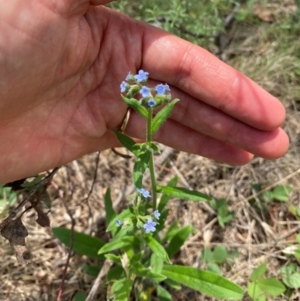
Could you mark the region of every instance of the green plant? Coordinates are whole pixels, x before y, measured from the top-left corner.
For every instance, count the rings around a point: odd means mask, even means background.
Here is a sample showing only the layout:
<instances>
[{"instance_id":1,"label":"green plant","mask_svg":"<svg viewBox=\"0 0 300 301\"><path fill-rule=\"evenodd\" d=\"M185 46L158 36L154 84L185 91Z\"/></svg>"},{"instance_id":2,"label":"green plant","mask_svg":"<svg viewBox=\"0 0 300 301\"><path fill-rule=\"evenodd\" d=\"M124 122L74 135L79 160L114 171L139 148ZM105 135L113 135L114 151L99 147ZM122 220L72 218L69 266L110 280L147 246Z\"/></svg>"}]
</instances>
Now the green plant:
<instances>
[{"instance_id":1,"label":"green plant","mask_svg":"<svg viewBox=\"0 0 300 301\"><path fill-rule=\"evenodd\" d=\"M225 226L225 224L231 222L234 217L234 213L233 211L229 211L228 208L227 200L226 199L222 199L216 200L217 199L212 199L208 201L210 205L217 213L217 219L219 224L223 229Z\"/></svg>"},{"instance_id":2,"label":"green plant","mask_svg":"<svg viewBox=\"0 0 300 301\"><path fill-rule=\"evenodd\" d=\"M289 197L290 192L291 194L292 189L290 186L286 185L279 185L275 186L272 190L268 190L261 193L262 189L260 184L256 184L252 185L252 188L255 193L258 193L258 198L263 205L265 205L273 201L288 202L290 198ZM255 201L253 198L251 201L250 199L250 203L255 203Z\"/></svg>"},{"instance_id":3,"label":"green plant","mask_svg":"<svg viewBox=\"0 0 300 301\"><path fill-rule=\"evenodd\" d=\"M10 207L14 206L17 200L17 196L16 192L12 191L10 187L5 187L1 185L0 186L0 216L2 217L6 215Z\"/></svg>"},{"instance_id":4,"label":"green plant","mask_svg":"<svg viewBox=\"0 0 300 301\"><path fill-rule=\"evenodd\" d=\"M298 220L300 220L300 207L294 206L295 205L290 205L288 208L289 212Z\"/></svg>"},{"instance_id":5,"label":"green plant","mask_svg":"<svg viewBox=\"0 0 300 301\"><path fill-rule=\"evenodd\" d=\"M289 288L294 289L299 289L300 287L300 273L298 265L295 263L291 263L286 266L281 267L280 270L282 276L282 280L285 285Z\"/></svg>"},{"instance_id":6,"label":"green plant","mask_svg":"<svg viewBox=\"0 0 300 301\"><path fill-rule=\"evenodd\" d=\"M225 16L231 13L237 2L236 0L215 0L217 1L205 0L201 1L195 0L173 0L169 1L157 0L135 1L123 0L121 1L112 2L109 6L117 10L119 10L137 19L145 21L199 45L207 45L209 41L214 40L218 33L224 31L223 24Z\"/></svg>"},{"instance_id":7,"label":"green plant","mask_svg":"<svg viewBox=\"0 0 300 301\"><path fill-rule=\"evenodd\" d=\"M123 101L144 118L146 124L145 143L138 143L118 131L114 133L125 148L131 151L135 158L133 170L133 183L136 188L134 192L127 197L128 208L117 214L113 208L109 188L105 196L105 208L108 227L107 231L111 233L112 239L103 245L98 239L95 243L100 250L95 254L95 245L91 254L88 246L94 245L88 241L90 237L74 232L73 241L74 250L83 254L104 257L115 264L107 275L107 282L110 286L108 299L116 301L128 301L131 295L135 300L151 300L153 291L166 300L172 300L170 295L161 284L163 283L173 287L184 285L198 292L212 296L219 299L238 300L242 298L243 294L242 288L219 275L211 272L187 266L173 265L171 259L179 250L188 237L195 230L190 226L180 227L175 220L168 229L165 225L169 211L166 206L172 197L197 202L212 200L208 195L181 187L177 187L177 178L173 178L167 185L161 185L156 181L153 154L159 152L159 147L152 139L153 134L161 127L170 115L178 99L172 99L170 89L167 84L158 84L153 88L146 86L149 73L141 70L136 75L129 73L124 81L120 85ZM71 244L71 231L63 228L53 229L53 234L66 244ZM143 178L146 171L150 172L151 186L150 192L144 188ZM220 263L222 254L217 249L214 254ZM85 270L91 273L95 272L95 268L85 266Z\"/></svg>"},{"instance_id":8,"label":"green plant","mask_svg":"<svg viewBox=\"0 0 300 301\"><path fill-rule=\"evenodd\" d=\"M282 282L275 278L268 278L264 277L265 274L267 270L266 264L262 264L256 268L251 274L247 289L249 296L255 301L265 301L268 295L269 296L276 297L281 295L281 294L285 292L286 289Z\"/></svg>"},{"instance_id":9,"label":"green plant","mask_svg":"<svg viewBox=\"0 0 300 301\"><path fill-rule=\"evenodd\" d=\"M234 251L227 251L227 249L223 246L217 246L213 249L208 248L204 248L201 252L201 256L202 262L207 265L206 266L208 270L221 275L221 271L219 266L225 264L229 266L233 263L233 261L237 256L238 258L238 252Z\"/></svg>"}]
</instances>

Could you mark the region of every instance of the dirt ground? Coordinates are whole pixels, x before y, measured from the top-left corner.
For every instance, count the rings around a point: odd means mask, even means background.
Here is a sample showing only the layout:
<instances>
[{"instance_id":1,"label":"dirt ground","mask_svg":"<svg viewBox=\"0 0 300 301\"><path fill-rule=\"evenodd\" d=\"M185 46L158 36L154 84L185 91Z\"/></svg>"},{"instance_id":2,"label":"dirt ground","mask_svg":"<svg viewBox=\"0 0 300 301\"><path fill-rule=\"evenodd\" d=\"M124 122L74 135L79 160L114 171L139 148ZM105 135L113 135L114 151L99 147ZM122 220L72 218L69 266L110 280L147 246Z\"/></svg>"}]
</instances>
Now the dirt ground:
<instances>
[{"instance_id":1,"label":"dirt ground","mask_svg":"<svg viewBox=\"0 0 300 301\"><path fill-rule=\"evenodd\" d=\"M283 252L285 248L296 243L296 235L300 233L300 222L289 211L290 204L299 207L300 193L300 104L299 76L293 75L296 59L294 49L300 49L300 40L295 40L293 45L284 50L281 46L282 40L275 36L272 20L268 20L268 15L280 17L284 8L287 13L295 8L290 0L276 15L272 6L265 8L265 21L248 29L236 26L230 31L231 43L225 53L226 61L248 75L281 99L287 110L287 119L283 127L288 132L291 142L290 150L283 158L273 161L256 158L246 166L234 167L212 161L202 157L176 151L162 146L163 153L156 158L156 166L159 173L159 181L164 184L177 174L179 178L179 186L196 189L211 195L216 198L227 198L229 205L229 209L235 212L234 218L224 229L219 226L215 213L208 204L175 200L169 204L170 212L168 223L178 220L182 226L191 224L197 231L190 236L173 262L201 268L206 267L201 258L201 250L205 247L225 246L229 251L237 251L239 255L230 266L221 265L222 275L246 288L249 276L255 267L262 263L266 263L269 277L280 277L279 268L295 260ZM51 208L49 215L52 227L64 226L70 228L71 222L66 206L76 221L75 230L94 235L104 240L108 239L105 230L103 196L107 187L111 188L115 208L119 211L126 206L124 199L132 189L131 172L133 161L119 157L109 150L96 154L90 154L61 168L55 176L48 190L51 197ZM31 259L27 265L19 265L9 243L0 236L0 301L48 301L56 299L69 250L53 236L50 228L43 228L36 224L36 212L30 211L23 216L23 221L29 233L26 242ZM84 263L102 264L103 263L73 254L67 271L62 301L73 300L74 294L79 290L88 292L94 280L80 269ZM269 190L280 184L289 185L293 188L288 202L269 202L265 208L253 190L251 185L260 183L263 189ZM215 300L186 289L180 292L172 292L174 300L190 301ZM87 198L92 185L98 156L97 178L91 195ZM104 301L106 286L102 285L98 299ZM290 300L300 300L300 293L296 292ZM255 199L256 208L248 201ZM282 297L268 300L289 300ZM246 294L243 300L251 300Z\"/></svg>"}]
</instances>

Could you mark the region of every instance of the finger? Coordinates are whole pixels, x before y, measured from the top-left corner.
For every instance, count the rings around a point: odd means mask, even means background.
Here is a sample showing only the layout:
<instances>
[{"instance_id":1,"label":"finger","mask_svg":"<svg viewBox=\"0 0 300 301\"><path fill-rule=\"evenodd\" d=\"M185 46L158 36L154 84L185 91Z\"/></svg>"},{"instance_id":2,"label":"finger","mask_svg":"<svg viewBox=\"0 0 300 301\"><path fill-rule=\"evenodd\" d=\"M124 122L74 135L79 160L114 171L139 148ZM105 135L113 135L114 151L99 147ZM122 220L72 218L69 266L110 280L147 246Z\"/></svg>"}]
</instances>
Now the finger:
<instances>
[{"instance_id":1,"label":"finger","mask_svg":"<svg viewBox=\"0 0 300 301\"><path fill-rule=\"evenodd\" d=\"M238 148L223 141L221 141L195 131L172 120L168 120L158 132L156 133L154 139L175 149L199 155L221 162L223 162L234 165L242 165L248 163L253 157L253 155L246 151ZM137 138L143 139L143 133L145 133L145 123L140 116L133 112L126 130L126 134L133 136Z\"/></svg>"},{"instance_id":2,"label":"finger","mask_svg":"<svg viewBox=\"0 0 300 301\"><path fill-rule=\"evenodd\" d=\"M90 4L93 5L103 5L114 1L116 0L90 0Z\"/></svg>"},{"instance_id":3,"label":"finger","mask_svg":"<svg viewBox=\"0 0 300 301\"><path fill-rule=\"evenodd\" d=\"M202 125L201 121L197 122L204 127L204 133L198 131L197 128L189 127L180 123L175 120L169 119L154 136L154 140L180 150L208 157L215 160L238 165L247 163L252 157L251 153L267 159L275 159L280 157L287 151L288 143L288 138L284 131L280 128L273 131L262 131L243 124L241 122L232 120L227 122L232 123L232 127L227 136L219 139L214 137L219 135L219 129L205 132L205 128L209 128L206 124ZM132 112L126 131L127 134L137 138L143 139L146 131L145 124L145 120L134 112Z\"/></svg>"},{"instance_id":4,"label":"finger","mask_svg":"<svg viewBox=\"0 0 300 301\"><path fill-rule=\"evenodd\" d=\"M157 80L167 82L175 86L194 97L232 116L237 119L261 130L272 130L281 125L285 118L285 111L283 105L275 98L251 80L223 62L207 51L202 48L178 38L156 28L145 25L143 45L143 59L141 68L148 71L151 77Z\"/></svg>"},{"instance_id":5,"label":"finger","mask_svg":"<svg viewBox=\"0 0 300 301\"><path fill-rule=\"evenodd\" d=\"M207 135L222 141L225 141L249 152L265 158L272 159L279 158L287 152L289 144L289 139L286 133L281 129L276 129L272 131L262 131L246 124L230 116L219 110L181 92L174 89L172 89L176 97L178 96L181 100L175 107L171 118L179 123L181 123L190 128Z\"/></svg>"}]
</instances>

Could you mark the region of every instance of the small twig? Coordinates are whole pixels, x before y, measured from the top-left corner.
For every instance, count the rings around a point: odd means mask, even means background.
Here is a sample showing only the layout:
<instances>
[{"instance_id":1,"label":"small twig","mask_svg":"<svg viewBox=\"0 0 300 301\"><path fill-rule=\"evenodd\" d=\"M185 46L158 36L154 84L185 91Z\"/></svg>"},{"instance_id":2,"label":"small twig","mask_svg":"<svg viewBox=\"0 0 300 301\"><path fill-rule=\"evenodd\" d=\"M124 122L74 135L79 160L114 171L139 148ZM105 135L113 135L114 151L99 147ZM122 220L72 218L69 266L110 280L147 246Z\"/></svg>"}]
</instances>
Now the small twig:
<instances>
[{"instance_id":1,"label":"small twig","mask_svg":"<svg viewBox=\"0 0 300 301\"><path fill-rule=\"evenodd\" d=\"M230 248L244 248L249 249L250 247L253 249L263 249L273 247L271 248L277 247L280 245L289 245L293 242L289 241L280 241L277 243L261 243L257 244L241 243L231 243L221 242L223 243L217 242L210 242L210 246L218 246L222 244L222 245L227 247ZM189 246L197 248L201 246L205 246L205 242L201 241L190 241L184 244L185 247Z\"/></svg>"},{"instance_id":2,"label":"small twig","mask_svg":"<svg viewBox=\"0 0 300 301\"><path fill-rule=\"evenodd\" d=\"M300 231L300 225L298 225L298 226L294 228L282 235L276 239L276 243L277 242L281 240L285 239L295 233L299 231Z\"/></svg>"},{"instance_id":3,"label":"small twig","mask_svg":"<svg viewBox=\"0 0 300 301\"><path fill-rule=\"evenodd\" d=\"M89 203L89 199L93 191L96 180L97 180L98 170L100 156L100 152L98 152L96 153L95 164L95 170L91 187L89 191L87 197L81 202L86 202L89 210L89 218L93 217L92 216L91 208L90 207Z\"/></svg>"},{"instance_id":4,"label":"small twig","mask_svg":"<svg viewBox=\"0 0 300 301\"><path fill-rule=\"evenodd\" d=\"M56 301L60 301L62 300L61 298L63 293L64 285L67 273L67 268L68 270L70 260L72 256L74 240L74 229L76 222L72 214L63 198L61 198L66 211L69 216L71 220L70 242L70 246L69 248L68 255L63 272L62 277ZM73 194L73 188L71 188L71 194L70 198L72 198ZM67 174L69 179L69 183L71 183L71 182L68 171L67 169Z\"/></svg>"},{"instance_id":5,"label":"small twig","mask_svg":"<svg viewBox=\"0 0 300 301\"><path fill-rule=\"evenodd\" d=\"M113 263L113 262L107 259L104 262L102 267L97 277L94 282L90 291L85 301L91 301L95 300L96 295L102 282L102 280L104 277L108 272Z\"/></svg>"},{"instance_id":6,"label":"small twig","mask_svg":"<svg viewBox=\"0 0 300 301\"><path fill-rule=\"evenodd\" d=\"M223 27L225 31L225 32L229 30L235 19L235 17L239 10L242 0L238 0L240 1L237 1L232 11L229 15L227 15L223 22ZM216 43L219 48L218 55L224 62L225 60L225 58L223 56L225 50L229 44L228 39L227 41L224 32L219 32L216 37Z\"/></svg>"},{"instance_id":7,"label":"small twig","mask_svg":"<svg viewBox=\"0 0 300 301\"><path fill-rule=\"evenodd\" d=\"M263 189L258 192L256 192L244 200L248 201L254 198L259 196L265 192L275 187L279 184L293 177L297 174L300 173L300 167L299 169L287 176L270 185Z\"/></svg>"},{"instance_id":8,"label":"small twig","mask_svg":"<svg viewBox=\"0 0 300 301\"><path fill-rule=\"evenodd\" d=\"M11 221L16 219L20 217L23 213L23 211L18 217L18 214L23 207L27 202L31 200L31 199L36 193L39 189L52 179L55 174L56 174L60 167L56 167L58 168L55 168L44 178L39 182L33 186L29 192L25 197L18 205L9 215L9 216L0 223L0 231Z\"/></svg>"}]
</instances>

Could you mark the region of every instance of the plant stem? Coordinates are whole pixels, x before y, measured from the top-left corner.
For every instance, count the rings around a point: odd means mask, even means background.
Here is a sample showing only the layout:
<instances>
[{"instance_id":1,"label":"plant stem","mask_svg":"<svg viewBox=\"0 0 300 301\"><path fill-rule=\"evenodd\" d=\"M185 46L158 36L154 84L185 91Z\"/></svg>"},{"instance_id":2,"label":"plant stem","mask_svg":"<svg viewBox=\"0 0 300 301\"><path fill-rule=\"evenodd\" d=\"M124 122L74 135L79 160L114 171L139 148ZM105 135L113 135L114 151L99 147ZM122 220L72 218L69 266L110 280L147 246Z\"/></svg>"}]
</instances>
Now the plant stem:
<instances>
[{"instance_id":1,"label":"plant stem","mask_svg":"<svg viewBox=\"0 0 300 301\"><path fill-rule=\"evenodd\" d=\"M155 172L154 165L153 154L153 150L151 150L151 154L149 167L151 179L152 187L152 194L153 210L155 210L157 205L157 200L156 202L157 197L156 188L157 190L156 183Z\"/></svg>"},{"instance_id":2,"label":"plant stem","mask_svg":"<svg viewBox=\"0 0 300 301\"><path fill-rule=\"evenodd\" d=\"M151 152L149 164L149 169L150 173L152 190L152 194L153 210L157 209L156 208L157 202L157 192L156 194L157 187L156 182L155 171L153 155L153 151L151 148ZM152 121L153 109L151 108L148 109L147 128L147 141L148 143L152 142L152 135L151 131Z\"/></svg>"}]
</instances>

